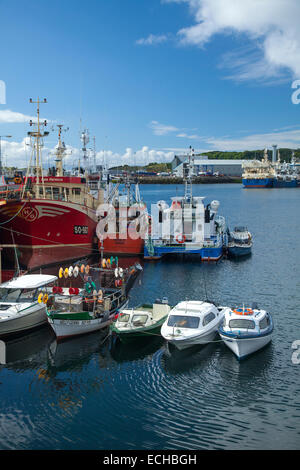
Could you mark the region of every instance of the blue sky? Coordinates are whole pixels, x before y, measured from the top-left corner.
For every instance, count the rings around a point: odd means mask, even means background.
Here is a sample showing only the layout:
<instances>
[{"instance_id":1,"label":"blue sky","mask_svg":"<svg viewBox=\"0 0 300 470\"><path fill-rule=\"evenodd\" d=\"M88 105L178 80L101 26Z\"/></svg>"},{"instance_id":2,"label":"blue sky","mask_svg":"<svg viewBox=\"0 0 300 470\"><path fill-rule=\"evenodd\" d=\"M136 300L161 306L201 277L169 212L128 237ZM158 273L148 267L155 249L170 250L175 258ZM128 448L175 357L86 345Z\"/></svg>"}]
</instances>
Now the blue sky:
<instances>
[{"instance_id":1,"label":"blue sky","mask_svg":"<svg viewBox=\"0 0 300 470\"><path fill-rule=\"evenodd\" d=\"M3 138L3 152L10 163L24 164L24 138L28 129L28 117L35 115L35 107L27 101L30 97L48 98L48 104L42 106L42 115L53 124L61 123L70 128L64 139L72 149L74 158L78 155L80 144L80 122L95 136L98 156L109 164L171 160L173 155L192 146L197 150L243 150L267 147L272 145L300 147L300 106L291 102L293 80L300 78L299 60L300 34L298 30L300 3L296 0L243 0L150 0L54 0L46 3L39 0L0 0L1 36L1 67L0 78L6 85L6 102L0 105L0 135L12 134L11 140ZM47 150L55 146L56 133L51 133L45 144Z\"/></svg>"}]
</instances>

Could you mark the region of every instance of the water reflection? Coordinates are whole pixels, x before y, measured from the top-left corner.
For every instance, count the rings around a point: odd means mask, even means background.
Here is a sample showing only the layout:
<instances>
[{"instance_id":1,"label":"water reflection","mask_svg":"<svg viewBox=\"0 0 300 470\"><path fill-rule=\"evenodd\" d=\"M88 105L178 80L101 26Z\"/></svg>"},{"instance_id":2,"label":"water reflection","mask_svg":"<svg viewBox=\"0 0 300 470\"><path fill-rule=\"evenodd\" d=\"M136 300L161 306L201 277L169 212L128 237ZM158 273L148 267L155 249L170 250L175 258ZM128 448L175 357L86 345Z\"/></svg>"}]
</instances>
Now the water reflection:
<instances>
[{"instance_id":1,"label":"water reflection","mask_svg":"<svg viewBox=\"0 0 300 470\"><path fill-rule=\"evenodd\" d=\"M21 368L22 370L27 367L34 368L40 363L47 354L47 348L55 336L52 329L46 324L40 328L29 333L24 334L5 341L0 341L0 364L5 365L10 365L21 362L22 364L16 364L15 368Z\"/></svg>"},{"instance_id":2,"label":"water reflection","mask_svg":"<svg viewBox=\"0 0 300 470\"><path fill-rule=\"evenodd\" d=\"M212 343L204 345L196 345L190 348L180 351L173 345L166 343L161 360L161 365L169 374L182 374L196 368L199 372L203 370L208 363L213 360L214 356L219 352L218 346Z\"/></svg>"},{"instance_id":3,"label":"water reflection","mask_svg":"<svg viewBox=\"0 0 300 470\"><path fill-rule=\"evenodd\" d=\"M164 339L160 336L156 336L152 338L148 337L149 338L140 337L142 338L137 338L129 344L124 344L116 337L111 336L109 340L109 347L111 355L114 360L119 363L130 361L140 360L155 353L159 349L161 348L164 343Z\"/></svg>"}]
</instances>

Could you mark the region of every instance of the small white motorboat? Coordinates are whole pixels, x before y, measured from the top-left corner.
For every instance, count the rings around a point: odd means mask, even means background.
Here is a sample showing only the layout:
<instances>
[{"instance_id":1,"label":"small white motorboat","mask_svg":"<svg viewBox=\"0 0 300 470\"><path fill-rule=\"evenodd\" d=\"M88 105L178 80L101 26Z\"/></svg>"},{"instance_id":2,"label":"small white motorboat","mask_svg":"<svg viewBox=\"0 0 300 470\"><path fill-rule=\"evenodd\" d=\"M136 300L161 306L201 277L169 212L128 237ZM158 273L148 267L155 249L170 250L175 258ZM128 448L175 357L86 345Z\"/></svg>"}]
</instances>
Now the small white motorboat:
<instances>
[{"instance_id":1,"label":"small white motorboat","mask_svg":"<svg viewBox=\"0 0 300 470\"><path fill-rule=\"evenodd\" d=\"M245 256L251 254L252 246L252 236L246 227L239 226L234 228L234 230L228 233L228 251L229 255L236 256L234 257Z\"/></svg>"},{"instance_id":2,"label":"small white motorboat","mask_svg":"<svg viewBox=\"0 0 300 470\"><path fill-rule=\"evenodd\" d=\"M48 297L47 290L47 286L57 280L57 276L38 274L26 274L13 279L0 285L0 337L4 337L12 334L21 333L39 326L47 322L46 305Z\"/></svg>"},{"instance_id":3,"label":"small white motorboat","mask_svg":"<svg viewBox=\"0 0 300 470\"><path fill-rule=\"evenodd\" d=\"M213 304L205 301L183 301L178 304L170 311L167 319L161 327L161 334L169 343L174 345L180 350L182 350L195 345L204 344L214 340L219 327L223 320L224 315L228 308L226 307L217 307Z\"/></svg>"},{"instance_id":4,"label":"small white motorboat","mask_svg":"<svg viewBox=\"0 0 300 470\"><path fill-rule=\"evenodd\" d=\"M258 309L255 304L252 309L243 307L234 309L235 310L230 309L225 313L223 323L219 330L219 334L224 342L234 353L239 359L242 359L267 345L271 340L273 329L273 323L271 315L264 310Z\"/></svg>"}]
</instances>

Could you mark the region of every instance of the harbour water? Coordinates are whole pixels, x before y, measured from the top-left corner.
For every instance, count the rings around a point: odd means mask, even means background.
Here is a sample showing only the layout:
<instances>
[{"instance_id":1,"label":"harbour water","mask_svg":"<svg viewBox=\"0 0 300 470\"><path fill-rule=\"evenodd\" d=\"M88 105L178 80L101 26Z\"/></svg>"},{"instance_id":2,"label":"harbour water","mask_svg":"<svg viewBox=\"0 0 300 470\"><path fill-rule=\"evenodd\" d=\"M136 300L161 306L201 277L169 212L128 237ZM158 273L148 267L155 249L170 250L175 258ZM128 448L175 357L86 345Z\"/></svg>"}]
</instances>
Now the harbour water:
<instances>
[{"instance_id":1,"label":"harbour water","mask_svg":"<svg viewBox=\"0 0 300 470\"><path fill-rule=\"evenodd\" d=\"M218 264L200 264L197 256L191 258L175 257L156 262L142 262L144 270L131 292L130 306L167 296L171 305L186 299L211 299L220 304L232 306L256 302L272 314L275 328L271 345L240 362L220 341L181 352L169 351L159 335L126 347L106 339L106 335L103 331L57 344L49 326L23 337L0 344L0 449L60 449L65 450L110 449L297 449L300 445L300 366L293 358L297 357L291 345L300 338L299 315L300 293L300 245L299 188L244 190L240 184L193 185L193 195L207 197L206 202L216 199L220 201L219 214L224 215L229 226L246 225L253 236L252 256L239 260L222 259ZM183 185L145 185L140 188L144 200L148 205L162 199L169 203L172 196L183 194Z\"/></svg>"}]
</instances>

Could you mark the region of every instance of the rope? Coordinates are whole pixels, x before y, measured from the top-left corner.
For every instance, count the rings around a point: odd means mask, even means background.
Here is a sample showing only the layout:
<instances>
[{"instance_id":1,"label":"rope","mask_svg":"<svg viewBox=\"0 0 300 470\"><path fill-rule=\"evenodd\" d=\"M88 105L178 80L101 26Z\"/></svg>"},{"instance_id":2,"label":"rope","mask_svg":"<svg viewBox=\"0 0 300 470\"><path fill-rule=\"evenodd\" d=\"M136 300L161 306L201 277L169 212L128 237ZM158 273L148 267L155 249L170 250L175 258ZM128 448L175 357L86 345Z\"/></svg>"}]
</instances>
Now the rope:
<instances>
[{"instance_id":1,"label":"rope","mask_svg":"<svg viewBox=\"0 0 300 470\"><path fill-rule=\"evenodd\" d=\"M145 331L143 332L141 333L143 334L147 334L145 335L149 334L147 335L157 336L163 338L161 334L147 332ZM223 342L223 341L221 338L220 340L210 341L209 341L204 344L213 343ZM174 338L176 337L175 335Z\"/></svg>"},{"instance_id":2,"label":"rope","mask_svg":"<svg viewBox=\"0 0 300 470\"><path fill-rule=\"evenodd\" d=\"M11 231L15 233L39 240L48 242L49 243L57 244L58 245L62 245L62 243L60 242L49 239L46 239L21 232L17 230L10 229L5 227L2 227L3 230L6 230ZM88 253L94 252L98 254L100 252L96 249L85 247L81 247L81 251L82 249L86 249ZM22 209L21 207L20 211ZM14 216L15 217L17 214ZM7 223L6 221L5 223ZM76 248L75 246L74 248Z\"/></svg>"},{"instance_id":3,"label":"rope","mask_svg":"<svg viewBox=\"0 0 300 470\"><path fill-rule=\"evenodd\" d=\"M8 223L16 217L18 216L21 211L25 206L27 203L27 201L25 201L25 202L18 212L8 220L4 222L0 222L0 225L3 225ZM8 228L7 230L9 230Z\"/></svg>"},{"instance_id":4,"label":"rope","mask_svg":"<svg viewBox=\"0 0 300 470\"><path fill-rule=\"evenodd\" d=\"M108 334L100 344L101 345L107 340L111 333L110 334L110 330Z\"/></svg>"}]
</instances>

